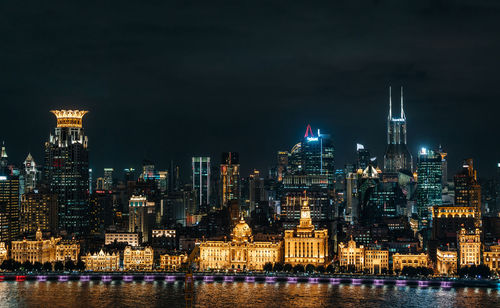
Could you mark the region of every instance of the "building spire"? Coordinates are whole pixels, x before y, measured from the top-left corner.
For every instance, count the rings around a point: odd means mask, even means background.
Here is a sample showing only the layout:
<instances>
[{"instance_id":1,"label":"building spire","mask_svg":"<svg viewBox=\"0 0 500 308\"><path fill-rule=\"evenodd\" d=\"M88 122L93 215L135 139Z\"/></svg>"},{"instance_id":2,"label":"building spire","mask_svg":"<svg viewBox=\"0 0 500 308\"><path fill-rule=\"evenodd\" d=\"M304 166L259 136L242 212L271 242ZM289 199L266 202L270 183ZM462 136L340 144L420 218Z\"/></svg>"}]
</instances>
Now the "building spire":
<instances>
[{"instance_id":1,"label":"building spire","mask_svg":"<svg viewBox=\"0 0 500 308\"><path fill-rule=\"evenodd\" d=\"M391 120L392 118L392 95L391 86L389 86L389 109L388 120Z\"/></svg>"},{"instance_id":2,"label":"building spire","mask_svg":"<svg viewBox=\"0 0 500 308\"><path fill-rule=\"evenodd\" d=\"M5 146L5 142L3 140L2 144L1 153L1 158L6 158L8 157Z\"/></svg>"},{"instance_id":3,"label":"building spire","mask_svg":"<svg viewBox=\"0 0 500 308\"><path fill-rule=\"evenodd\" d=\"M403 99L403 86L401 86L401 118L403 119L407 118L405 116L404 110Z\"/></svg>"},{"instance_id":4,"label":"building spire","mask_svg":"<svg viewBox=\"0 0 500 308\"><path fill-rule=\"evenodd\" d=\"M306 130L306 132L304 138L309 137L314 137L314 135L312 131L312 129L310 125L311 124L308 124Z\"/></svg>"}]
</instances>

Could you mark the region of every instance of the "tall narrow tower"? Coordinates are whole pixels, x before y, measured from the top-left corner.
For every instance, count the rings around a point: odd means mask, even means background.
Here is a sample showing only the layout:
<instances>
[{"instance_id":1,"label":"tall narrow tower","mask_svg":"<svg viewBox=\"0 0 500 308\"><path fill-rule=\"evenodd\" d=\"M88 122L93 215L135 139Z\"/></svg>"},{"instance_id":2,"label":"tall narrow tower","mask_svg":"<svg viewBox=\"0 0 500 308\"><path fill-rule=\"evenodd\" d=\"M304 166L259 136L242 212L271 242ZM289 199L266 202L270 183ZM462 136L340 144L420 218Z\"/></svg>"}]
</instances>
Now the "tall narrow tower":
<instances>
[{"instance_id":1,"label":"tall narrow tower","mask_svg":"<svg viewBox=\"0 0 500 308\"><path fill-rule=\"evenodd\" d=\"M84 133L82 125L82 118L89 111L77 110L51 110L57 119L57 126L53 134L51 134L49 140L45 145L45 161L44 172L45 180L49 186L51 192L58 195L59 215L59 229L78 236L83 235L88 231L89 225L89 213L88 199L89 177L88 140Z\"/></svg>"},{"instance_id":2,"label":"tall narrow tower","mask_svg":"<svg viewBox=\"0 0 500 308\"><path fill-rule=\"evenodd\" d=\"M401 108L399 117L394 117L392 114L392 98L391 87L389 87L389 113L387 121L387 146L384 158L384 172L393 173L402 170L407 170L412 171L412 157L407 147L407 130L406 117L403 104L403 89L401 86Z\"/></svg>"}]
</instances>

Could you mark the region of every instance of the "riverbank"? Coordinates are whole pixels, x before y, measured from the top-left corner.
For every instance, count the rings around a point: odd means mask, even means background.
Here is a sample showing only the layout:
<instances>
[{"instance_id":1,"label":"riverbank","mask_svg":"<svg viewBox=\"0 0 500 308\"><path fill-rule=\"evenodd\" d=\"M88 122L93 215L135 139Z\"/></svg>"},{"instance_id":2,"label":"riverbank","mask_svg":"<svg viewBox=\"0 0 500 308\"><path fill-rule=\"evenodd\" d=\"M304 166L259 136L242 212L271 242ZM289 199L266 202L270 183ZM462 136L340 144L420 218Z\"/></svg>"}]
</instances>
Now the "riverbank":
<instances>
[{"instance_id":1,"label":"riverbank","mask_svg":"<svg viewBox=\"0 0 500 308\"><path fill-rule=\"evenodd\" d=\"M195 281L200 281L208 283L215 282L220 282L229 283L236 282L259 283L311 283L359 285L390 286L405 287L404 286L426 288L449 288L472 287L491 288L500 289L500 280L457 279L451 278L413 278L382 276L326 275L300 275L280 274L276 275L256 274L224 274L202 273L194 273L193 277ZM31 273L27 274L15 273L0 273L0 282L5 281L14 281L18 282L31 281L51 281L62 282L75 281L88 282L92 281L99 282L109 282L113 281L132 282L136 281L153 282L165 282L172 283L178 281L185 281L185 273L114 273Z\"/></svg>"}]
</instances>

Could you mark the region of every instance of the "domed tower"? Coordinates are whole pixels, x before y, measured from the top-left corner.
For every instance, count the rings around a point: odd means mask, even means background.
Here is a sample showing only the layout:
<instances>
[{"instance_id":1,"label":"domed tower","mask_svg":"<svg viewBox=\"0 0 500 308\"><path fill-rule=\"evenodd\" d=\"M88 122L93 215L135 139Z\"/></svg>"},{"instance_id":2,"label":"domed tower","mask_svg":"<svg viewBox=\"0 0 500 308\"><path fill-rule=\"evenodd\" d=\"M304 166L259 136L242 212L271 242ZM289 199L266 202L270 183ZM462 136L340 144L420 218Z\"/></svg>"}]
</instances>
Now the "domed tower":
<instances>
[{"instance_id":1,"label":"domed tower","mask_svg":"<svg viewBox=\"0 0 500 308\"><path fill-rule=\"evenodd\" d=\"M251 229L244 219L242 215L240 218L240 222L233 228L233 231L231 235L234 242L250 242L253 240L252 237L252 233Z\"/></svg>"}]
</instances>

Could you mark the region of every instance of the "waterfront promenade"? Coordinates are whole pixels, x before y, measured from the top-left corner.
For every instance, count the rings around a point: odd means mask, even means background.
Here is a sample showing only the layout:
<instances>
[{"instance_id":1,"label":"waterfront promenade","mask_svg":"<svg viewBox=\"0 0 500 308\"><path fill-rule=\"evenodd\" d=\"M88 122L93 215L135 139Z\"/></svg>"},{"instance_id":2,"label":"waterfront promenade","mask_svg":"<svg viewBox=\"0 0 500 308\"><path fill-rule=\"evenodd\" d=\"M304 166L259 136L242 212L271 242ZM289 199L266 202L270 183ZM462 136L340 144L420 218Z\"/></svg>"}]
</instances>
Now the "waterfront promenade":
<instances>
[{"instance_id":1,"label":"waterfront promenade","mask_svg":"<svg viewBox=\"0 0 500 308\"><path fill-rule=\"evenodd\" d=\"M285 273L275 274L256 273L248 274L206 273L201 272L194 273L193 277L197 281L209 283L216 282L229 283L236 282L259 283L309 283L360 285L389 286L404 287L437 288L454 288L467 287L500 288L500 281L497 279L469 279L447 278L440 277L432 278L420 278L396 276L341 275L343 274L331 275L313 275L301 274L297 275ZM139 281L150 282L163 282L172 283L185 280L185 273L132 272L120 272L64 273L35 273L5 272L0 274L0 282L14 281L18 282L31 281L36 281L40 282L49 281L62 282L75 281L88 282L92 281L97 282L110 282L114 281L129 282Z\"/></svg>"}]
</instances>

